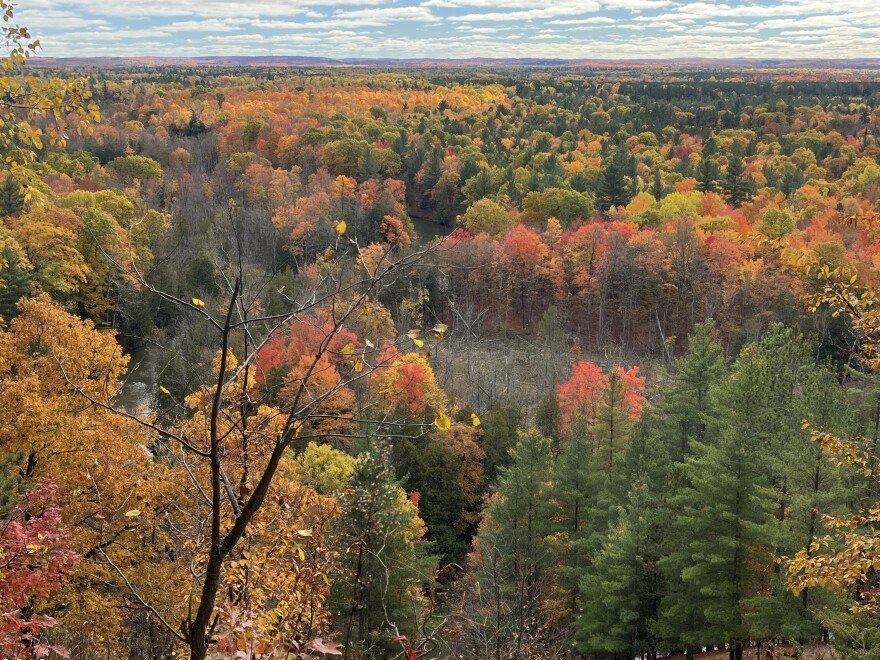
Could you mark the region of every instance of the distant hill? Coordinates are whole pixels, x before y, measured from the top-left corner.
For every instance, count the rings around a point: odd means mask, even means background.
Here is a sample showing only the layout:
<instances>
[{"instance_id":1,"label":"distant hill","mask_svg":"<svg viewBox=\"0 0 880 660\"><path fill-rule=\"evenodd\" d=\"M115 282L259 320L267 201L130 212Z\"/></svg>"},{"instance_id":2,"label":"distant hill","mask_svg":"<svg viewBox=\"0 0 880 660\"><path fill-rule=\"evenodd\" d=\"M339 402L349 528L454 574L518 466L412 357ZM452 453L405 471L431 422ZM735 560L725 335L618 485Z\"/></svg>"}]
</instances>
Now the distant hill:
<instances>
[{"instance_id":1,"label":"distant hill","mask_svg":"<svg viewBox=\"0 0 880 660\"><path fill-rule=\"evenodd\" d=\"M422 58L399 59L383 58L346 58L340 59L299 56L207 56L203 57L89 57L67 58L40 57L29 60L31 66L54 68L79 68L83 67L112 68L178 66L260 67L365 66L408 67L507 66L566 67L580 68L591 67L611 68L656 67L751 69L880 69L880 58L840 59L713 59L707 58L616 60L585 59L511 58L476 58L454 59Z\"/></svg>"}]
</instances>

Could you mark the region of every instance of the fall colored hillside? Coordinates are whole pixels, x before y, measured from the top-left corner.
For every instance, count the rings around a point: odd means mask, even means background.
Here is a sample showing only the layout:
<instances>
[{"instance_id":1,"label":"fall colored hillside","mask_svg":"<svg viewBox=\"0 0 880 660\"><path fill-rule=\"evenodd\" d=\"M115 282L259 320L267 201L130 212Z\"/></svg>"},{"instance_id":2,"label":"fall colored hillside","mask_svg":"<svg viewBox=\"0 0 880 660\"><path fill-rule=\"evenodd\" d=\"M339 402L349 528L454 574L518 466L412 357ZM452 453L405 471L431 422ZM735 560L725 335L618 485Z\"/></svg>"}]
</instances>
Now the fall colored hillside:
<instances>
[{"instance_id":1,"label":"fall colored hillside","mask_svg":"<svg viewBox=\"0 0 880 660\"><path fill-rule=\"evenodd\" d=\"M490 61L173 58L29 60L34 42L9 24L0 123L0 658L582 658L869 658L880 648L880 561L877 446L880 423L880 86L876 61Z\"/></svg>"}]
</instances>

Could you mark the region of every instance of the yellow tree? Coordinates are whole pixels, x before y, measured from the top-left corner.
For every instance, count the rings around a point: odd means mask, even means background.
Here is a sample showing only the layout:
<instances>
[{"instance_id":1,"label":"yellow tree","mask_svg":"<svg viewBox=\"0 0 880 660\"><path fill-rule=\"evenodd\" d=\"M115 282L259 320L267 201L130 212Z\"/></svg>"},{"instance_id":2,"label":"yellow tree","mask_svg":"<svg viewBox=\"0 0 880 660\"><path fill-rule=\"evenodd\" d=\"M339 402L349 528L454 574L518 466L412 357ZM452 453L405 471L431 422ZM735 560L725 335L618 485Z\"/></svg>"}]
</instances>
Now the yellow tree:
<instances>
[{"instance_id":1,"label":"yellow tree","mask_svg":"<svg viewBox=\"0 0 880 660\"><path fill-rule=\"evenodd\" d=\"M872 502L853 515L822 517L829 532L801 550L788 562L789 586L796 594L809 587L820 586L855 595L857 602L856 608L880 615L880 586L876 578L880 562L880 502ZM849 318L856 340L855 361L861 370L870 376L880 373L880 299L875 288L861 282L857 273L848 266L834 268L819 264L807 254L799 254L790 260L808 274L818 278L821 290L810 297L809 304L813 313L823 306L828 308L834 317L843 316ZM872 481L880 480L877 439L864 437L842 438L816 427L811 433L813 440L820 443L829 460L838 465L852 466L862 472L865 478Z\"/></svg>"},{"instance_id":2,"label":"yellow tree","mask_svg":"<svg viewBox=\"0 0 880 660\"><path fill-rule=\"evenodd\" d=\"M150 439L135 423L119 419L105 409L83 404L85 399L68 385L68 378L77 381L82 392L102 398L116 390L128 362L111 334L97 332L91 322L82 322L55 306L45 294L19 303L19 313L6 332L0 332L0 406L7 412L0 419L0 452L17 457L14 467L20 478L30 485L49 478L57 484L57 498L65 525L71 529L70 545L82 559L55 605L63 609L60 632L69 647L122 650L115 646L134 602L111 562L138 578L144 593L167 611L181 611L177 593L186 588L186 566L172 563L167 550L182 545L169 531L181 523L176 514L183 494L167 463L155 460L147 448Z\"/></svg>"},{"instance_id":3,"label":"yellow tree","mask_svg":"<svg viewBox=\"0 0 880 660\"><path fill-rule=\"evenodd\" d=\"M67 131L72 129L84 135L90 131L92 123L100 120L99 108L92 101L87 79L83 77L63 78L33 75L25 70L26 61L40 48L39 40L33 38L27 28L14 23L14 4L6 0L0 0L0 15L3 21L0 32L7 51L0 59L3 71L0 81L0 155L6 168L12 171L16 178L28 184L34 178L24 165L34 160L38 151L50 146L64 147Z\"/></svg>"}]
</instances>

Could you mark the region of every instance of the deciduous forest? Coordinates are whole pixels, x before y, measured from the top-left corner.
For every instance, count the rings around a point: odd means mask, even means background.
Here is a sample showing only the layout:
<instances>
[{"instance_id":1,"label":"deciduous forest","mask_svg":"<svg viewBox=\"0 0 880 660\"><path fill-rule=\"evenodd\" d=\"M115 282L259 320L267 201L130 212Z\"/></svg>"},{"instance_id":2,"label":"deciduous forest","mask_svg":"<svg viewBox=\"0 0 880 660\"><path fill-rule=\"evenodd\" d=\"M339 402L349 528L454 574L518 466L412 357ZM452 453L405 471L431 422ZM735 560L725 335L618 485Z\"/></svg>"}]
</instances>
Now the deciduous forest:
<instances>
[{"instance_id":1,"label":"deciduous forest","mask_svg":"<svg viewBox=\"0 0 880 660\"><path fill-rule=\"evenodd\" d=\"M235 658L452 659L651 658L877 658L880 648L880 83L873 71L660 65L633 67L422 66L37 68L26 63L36 47L5 1L7 55L0 90L0 658Z\"/></svg>"}]
</instances>

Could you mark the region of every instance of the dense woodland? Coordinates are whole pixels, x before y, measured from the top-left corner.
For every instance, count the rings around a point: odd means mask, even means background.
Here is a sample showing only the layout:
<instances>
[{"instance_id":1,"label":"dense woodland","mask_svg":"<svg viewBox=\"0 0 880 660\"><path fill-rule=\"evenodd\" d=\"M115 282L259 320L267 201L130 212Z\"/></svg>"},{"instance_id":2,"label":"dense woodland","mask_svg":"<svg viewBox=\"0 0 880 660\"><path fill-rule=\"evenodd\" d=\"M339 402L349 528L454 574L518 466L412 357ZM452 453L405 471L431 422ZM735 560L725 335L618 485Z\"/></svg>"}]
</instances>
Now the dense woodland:
<instances>
[{"instance_id":1,"label":"dense woodland","mask_svg":"<svg viewBox=\"0 0 880 660\"><path fill-rule=\"evenodd\" d=\"M23 64L31 48L25 36L7 60L0 114L0 318L0 657L147 658L646 658L720 650L735 660L820 653L874 659L880 651L880 492L877 447L880 425L880 80L859 71L477 68L145 68L36 72Z\"/></svg>"}]
</instances>

